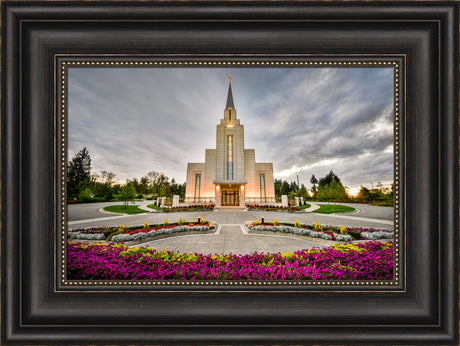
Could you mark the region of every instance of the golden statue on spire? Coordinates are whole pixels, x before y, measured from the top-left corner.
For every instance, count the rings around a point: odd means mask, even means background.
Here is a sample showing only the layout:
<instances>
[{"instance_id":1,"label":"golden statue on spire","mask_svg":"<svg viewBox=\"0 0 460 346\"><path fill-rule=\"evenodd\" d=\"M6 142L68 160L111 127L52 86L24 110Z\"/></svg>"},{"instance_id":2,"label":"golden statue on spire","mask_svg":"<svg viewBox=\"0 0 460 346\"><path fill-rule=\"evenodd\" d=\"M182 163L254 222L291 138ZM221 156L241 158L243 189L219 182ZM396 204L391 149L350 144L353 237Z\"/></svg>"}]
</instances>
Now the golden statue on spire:
<instances>
[{"instance_id":1,"label":"golden statue on spire","mask_svg":"<svg viewBox=\"0 0 460 346\"><path fill-rule=\"evenodd\" d=\"M232 77L226 73L227 76L229 80L229 84L231 84L231 81Z\"/></svg>"}]
</instances>

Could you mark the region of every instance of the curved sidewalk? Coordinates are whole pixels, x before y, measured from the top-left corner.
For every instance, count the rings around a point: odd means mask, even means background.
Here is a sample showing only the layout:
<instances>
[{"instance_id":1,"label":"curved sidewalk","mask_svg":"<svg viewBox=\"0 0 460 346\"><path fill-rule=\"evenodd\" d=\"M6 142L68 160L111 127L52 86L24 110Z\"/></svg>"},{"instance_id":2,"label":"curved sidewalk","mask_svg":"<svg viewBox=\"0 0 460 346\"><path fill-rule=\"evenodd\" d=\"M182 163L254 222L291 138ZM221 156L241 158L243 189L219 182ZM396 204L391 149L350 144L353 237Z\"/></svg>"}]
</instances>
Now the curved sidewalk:
<instances>
[{"instance_id":1,"label":"curved sidewalk","mask_svg":"<svg viewBox=\"0 0 460 346\"><path fill-rule=\"evenodd\" d=\"M308 248L325 246L326 243L280 235L272 235L248 234L243 225L228 224L219 226L216 232L212 234L200 235L188 235L165 238L148 242L130 247L147 247L160 251L164 249L171 251L187 253L218 254L249 254L255 252L262 253L292 252Z\"/></svg>"}]
</instances>

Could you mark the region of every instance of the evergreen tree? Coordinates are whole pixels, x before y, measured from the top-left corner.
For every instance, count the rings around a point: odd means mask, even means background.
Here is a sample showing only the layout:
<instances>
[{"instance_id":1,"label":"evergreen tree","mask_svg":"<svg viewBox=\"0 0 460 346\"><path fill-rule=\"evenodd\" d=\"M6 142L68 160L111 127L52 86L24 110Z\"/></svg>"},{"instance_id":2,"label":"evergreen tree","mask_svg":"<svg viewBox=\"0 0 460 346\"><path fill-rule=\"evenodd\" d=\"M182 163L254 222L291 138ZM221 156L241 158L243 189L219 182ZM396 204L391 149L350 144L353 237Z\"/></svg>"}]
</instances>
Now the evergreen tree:
<instances>
[{"instance_id":1,"label":"evergreen tree","mask_svg":"<svg viewBox=\"0 0 460 346\"><path fill-rule=\"evenodd\" d=\"M280 179L275 179L274 183L275 193L276 196L281 196L282 182L282 180Z\"/></svg>"},{"instance_id":2,"label":"evergreen tree","mask_svg":"<svg viewBox=\"0 0 460 346\"><path fill-rule=\"evenodd\" d=\"M341 183L341 182L338 176L334 174L332 170L327 174L327 175L319 180L319 186L321 186L323 187L330 184L333 180L336 180L340 185Z\"/></svg>"},{"instance_id":3,"label":"evergreen tree","mask_svg":"<svg viewBox=\"0 0 460 346\"><path fill-rule=\"evenodd\" d=\"M312 185L311 192L312 190L313 194L316 194L317 190L316 184L318 184L318 180L315 176L314 174L313 174L310 180L310 182Z\"/></svg>"},{"instance_id":4,"label":"evergreen tree","mask_svg":"<svg viewBox=\"0 0 460 346\"><path fill-rule=\"evenodd\" d=\"M307 198L307 190L304 184L302 182L299 192L300 196L304 198L304 199Z\"/></svg>"},{"instance_id":5,"label":"evergreen tree","mask_svg":"<svg viewBox=\"0 0 460 346\"><path fill-rule=\"evenodd\" d=\"M316 195L319 200L324 201L343 201L349 198L338 176L334 174L332 170L324 177L320 179L318 183L318 190Z\"/></svg>"},{"instance_id":6,"label":"evergreen tree","mask_svg":"<svg viewBox=\"0 0 460 346\"><path fill-rule=\"evenodd\" d=\"M290 191L290 185L287 181L283 180L280 191L281 196L282 195L289 195Z\"/></svg>"},{"instance_id":7,"label":"evergreen tree","mask_svg":"<svg viewBox=\"0 0 460 346\"><path fill-rule=\"evenodd\" d=\"M79 192L87 188L90 184L91 159L88 151L86 147L85 147L77 153L72 159L69 163L67 169L67 193L69 199L74 199L78 197Z\"/></svg>"}]
</instances>

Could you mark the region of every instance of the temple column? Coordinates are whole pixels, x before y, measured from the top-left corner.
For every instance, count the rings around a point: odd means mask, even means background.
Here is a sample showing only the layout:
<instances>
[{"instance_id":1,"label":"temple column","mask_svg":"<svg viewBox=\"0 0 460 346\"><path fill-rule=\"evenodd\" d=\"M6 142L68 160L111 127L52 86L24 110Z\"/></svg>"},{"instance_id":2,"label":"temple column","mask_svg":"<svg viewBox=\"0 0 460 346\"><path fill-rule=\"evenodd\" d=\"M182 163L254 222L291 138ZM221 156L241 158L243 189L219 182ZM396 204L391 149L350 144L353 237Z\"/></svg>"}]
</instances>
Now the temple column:
<instances>
[{"instance_id":1,"label":"temple column","mask_svg":"<svg viewBox=\"0 0 460 346\"><path fill-rule=\"evenodd\" d=\"M240 207L245 207L245 186L243 185L241 185L239 193L239 201L240 203L239 202Z\"/></svg>"},{"instance_id":2,"label":"temple column","mask_svg":"<svg viewBox=\"0 0 460 346\"><path fill-rule=\"evenodd\" d=\"M216 207L221 206L221 189L219 185L215 185L215 205Z\"/></svg>"}]
</instances>

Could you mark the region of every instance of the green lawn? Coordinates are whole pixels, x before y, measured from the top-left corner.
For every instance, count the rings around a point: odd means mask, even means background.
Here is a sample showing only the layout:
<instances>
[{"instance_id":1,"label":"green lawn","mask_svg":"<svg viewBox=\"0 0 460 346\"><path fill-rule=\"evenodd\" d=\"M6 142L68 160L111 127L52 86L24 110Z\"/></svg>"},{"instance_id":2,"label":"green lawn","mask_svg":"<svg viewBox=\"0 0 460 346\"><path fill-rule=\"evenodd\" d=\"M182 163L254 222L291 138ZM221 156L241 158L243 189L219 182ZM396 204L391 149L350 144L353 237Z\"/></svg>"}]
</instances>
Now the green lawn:
<instances>
[{"instance_id":1,"label":"green lawn","mask_svg":"<svg viewBox=\"0 0 460 346\"><path fill-rule=\"evenodd\" d=\"M302 206L300 206L301 211L302 210L310 208L311 205L307 203L308 204L306 204Z\"/></svg>"},{"instance_id":2,"label":"green lawn","mask_svg":"<svg viewBox=\"0 0 460 346\"><path fill-rule=\"evenodd\" d=\"M162 208L157 206L154 204L150 204L146 206L149 208L158 210L162 210Z\"/></svg>"},{"instance_id":3,"label":"green lawn","mask_svg":"<svg viewBox=\"0 0 460 346\"><path fill-rule=\"evenodd\" d=\"M345 212L350 212L355 211L355 209L351 207L342 205L335 205L329 204L331 205L320 205L320 208L313 211L311 212L316 213L320 213L327 214Z\"/></svg>"},{"instance_id":4,"label":"green lawn","mask_svg":"<svg viewBox=\"0 0 460 346\"><path fill-rule=\"evenodd\" d=\"M111 205L113 206L109 206L102 208L105 210L111 212L121 213L130 214L134 214L147 213L148 211L140 209L139 208L138 206L133 206L115 205Z\"/></svg>"}]
</instances>

